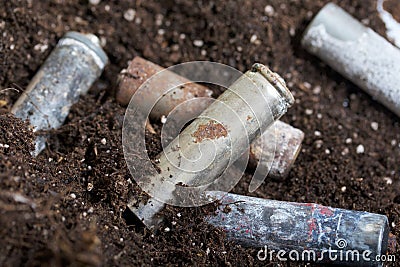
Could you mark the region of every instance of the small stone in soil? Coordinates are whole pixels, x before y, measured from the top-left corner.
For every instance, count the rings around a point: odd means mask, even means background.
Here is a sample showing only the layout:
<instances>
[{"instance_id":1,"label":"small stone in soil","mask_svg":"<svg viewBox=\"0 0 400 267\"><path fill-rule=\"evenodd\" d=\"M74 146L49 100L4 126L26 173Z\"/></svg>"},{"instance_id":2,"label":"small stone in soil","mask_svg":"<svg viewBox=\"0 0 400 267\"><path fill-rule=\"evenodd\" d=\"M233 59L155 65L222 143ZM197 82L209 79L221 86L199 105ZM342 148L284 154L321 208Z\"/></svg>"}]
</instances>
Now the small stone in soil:
<instances>
[{"instance_id":1,"label":"small stone in soil","mask_svg":"<svg viewBox=\"0 0 400 267\"><path fill-rule=\"evenodd\" d=\"M371 128L375 131L377 131L379 127L379 124L376 122L372 122L371 124Z\"/></svg>"},{"instance_id":2,"label":"small stone in soil","mask_svg":"<svg viewBox=\"0 0 400 267\"><path fill-rule=\"evenodd\" d=\"M356 150L357 154L361 154L365 152L364 146L361 144L357 146Z\"/></svg>"},{"instance_id":3,"label":"small stone in soil","mask_svg":"<svg viewBox=\"0 0 400 267\"><path fill-rule=\"evenodd\" d=\"M202 40L194 40L193 43L194 46L198 47L202 47L204 45L204 41Z\"/></svg>"},{"instance_id":4,"label":"small stone in soil","mask_svg":"<svg viewBox=\"0 0 400 267\"><path fill-rule=\"evenodd\" d=\"M130 8L131 9L126 10L124 14L124 16L125 20L129 21L133 21L135 17L136 13L136 11L135 10Z\"/></svg>"}]
</instances>

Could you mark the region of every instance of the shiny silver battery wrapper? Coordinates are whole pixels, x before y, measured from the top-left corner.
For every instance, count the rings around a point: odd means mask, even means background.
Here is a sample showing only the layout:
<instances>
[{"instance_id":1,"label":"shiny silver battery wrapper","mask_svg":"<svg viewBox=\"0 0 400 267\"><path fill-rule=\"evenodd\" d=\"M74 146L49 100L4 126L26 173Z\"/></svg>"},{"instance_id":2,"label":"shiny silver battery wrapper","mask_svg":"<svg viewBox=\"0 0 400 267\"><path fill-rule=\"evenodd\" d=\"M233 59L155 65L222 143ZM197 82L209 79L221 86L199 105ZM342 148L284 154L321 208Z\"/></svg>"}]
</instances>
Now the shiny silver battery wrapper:
<instances>
[{"instance_id":1,"label":"shiny silver battery wrapper","mask_svg":"<svg viewBox=\"0 0 400 267\"><path fill-rule=\"evenodd\" d=\"M80 95L86 94L92 85L101 74L108 60L107 56L101 47L98 38L91 34L84 34L76 32L68 32L58 43L39 70L35 75L23 93L14 105L11 111L15 116L24 120L28 119L30 123L33 127L34 131L44 131L57 128L61 126L65 120L72 105L78 101ZM31 153L36 156L45 148L46 135L41 135L36 138L35 150Z\"/></svg>"},{"instance_id":2,"label":"shiny silver battery wrapper","mask_svg":"<svg viewBox=\"0 0 400 267\"><path fill-rule=\"evenodd\" d=\"M400 116L400 50L371 29L364 26L345 11L333 3L329 3L317 14L306 30L302 39L302 44L304 48L321 59L334 69L364 90L375 99L384 105L398 116Z\"/></svg>"}]
</instances>

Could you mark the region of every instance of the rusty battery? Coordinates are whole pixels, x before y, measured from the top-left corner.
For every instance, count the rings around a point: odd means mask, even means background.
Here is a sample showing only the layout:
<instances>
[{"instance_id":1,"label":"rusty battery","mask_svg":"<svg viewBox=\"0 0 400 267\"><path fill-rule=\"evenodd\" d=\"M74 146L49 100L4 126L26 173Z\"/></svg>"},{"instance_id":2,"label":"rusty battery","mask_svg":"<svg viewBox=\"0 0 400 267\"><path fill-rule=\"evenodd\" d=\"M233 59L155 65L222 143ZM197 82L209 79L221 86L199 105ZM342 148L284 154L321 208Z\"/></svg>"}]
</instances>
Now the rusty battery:
<instances>
[{"instance_id":1,"label":"rusty battery","mask_svg":"<svg viewBox=\"0 0 400 267\"><path fill-rule=\"evenodd\" d=\"M304 133L300 130L289 125L281 121L276 121L271 127L264 131L263 135L255 140L251 145L250 152L249 166L253 169L258 168L260 174L264 175L268 172L268 177L273 178L282 178L286 177L290 170L300 151L301 145L304 138ZM168 83L175 84L179 81L186 84L182 87L171 91L157 103L151 112L150 117L155 120L160 120L162 116L166 116L178 105L195 98L212 96L212 91L206 87L189 81L189 80L173 72L168 72L168 75L163 75L167 80L162 83ZM140 57L135 57L130 63L128 67L120 73L117 94L117 101L123 105L127 105L134 94L146 80L156 73L166 69ZM204 101L198 101L193 105L185 105L185 110L174 110L182 114L174 114L174 118L194 118L201 114L210 102ZM253 188L257 188L260 183L257 183ZM151 93L158 94L162 93L153 91ZM171 135L171 139L177 137Z\"/></svg>"},{"instance_id":2,"label":"rusty battery","mask_svg":"<svg viewBox=\"0 0 400 267\"><path fill-rule=\"evenodd\" d=\"M185 84L178 88L173 89L162 97L158 103L153 108L150 114L151 119L159 120L163 115L166 116L178 105L188 100L198 97L212 97L212 91L204 86L195 83L191 83L188 79L169 71L168 75L164 75L165 79L162 84L174 84L178 83ZM119 103L125 106L129 104L131 98L145 81L158 72L159 72L165 69L140 57L135 57L129 65L127 69L122 70L119 76L118 83L118 88L116 98ZM190 113L201 113L207 106L192 106L193 110L186 110ZM145 101L144 106L152 105L154 103L146 103L147 98L142 100ZM148 93L153 93L156 95L162 94L155 90Z\"/></svg>"}]
</instances>

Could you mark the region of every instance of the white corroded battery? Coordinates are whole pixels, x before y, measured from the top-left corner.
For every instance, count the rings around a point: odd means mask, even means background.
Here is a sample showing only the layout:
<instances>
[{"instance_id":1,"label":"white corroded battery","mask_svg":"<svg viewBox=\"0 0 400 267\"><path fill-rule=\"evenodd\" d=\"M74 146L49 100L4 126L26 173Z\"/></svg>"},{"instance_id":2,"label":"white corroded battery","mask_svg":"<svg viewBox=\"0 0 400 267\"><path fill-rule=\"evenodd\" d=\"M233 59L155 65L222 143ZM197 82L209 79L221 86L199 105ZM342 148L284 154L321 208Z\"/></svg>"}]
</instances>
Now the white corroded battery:
<instances>
[{"instance_id":1,"label":"white corroded battery","mask_svg":"<svg viewBox=\"0 0 400 267\"><path fill-rule=\"evenodd\" d=\"M341 8L330 2L317 14L306 30L302 39L302 44L304 48L321 59L334 69L357 85L400 117L400 50L371 29L366 27Z\"/></svg>"}]
</instances>

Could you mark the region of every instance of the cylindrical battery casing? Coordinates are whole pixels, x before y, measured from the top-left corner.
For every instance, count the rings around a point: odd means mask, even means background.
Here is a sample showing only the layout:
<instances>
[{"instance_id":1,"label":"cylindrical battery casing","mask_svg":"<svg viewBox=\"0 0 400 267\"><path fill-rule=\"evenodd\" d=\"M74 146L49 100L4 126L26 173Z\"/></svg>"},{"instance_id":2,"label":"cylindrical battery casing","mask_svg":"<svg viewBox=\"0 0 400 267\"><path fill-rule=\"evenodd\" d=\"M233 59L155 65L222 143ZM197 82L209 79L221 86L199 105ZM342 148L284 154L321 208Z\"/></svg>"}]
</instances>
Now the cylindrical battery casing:
<instances>
[{"instance_id":1,"label":"cylindrical battery casing","mask_svg":"<svg viewBox=\"0 0 400 267\"><path fill-rule=\"evenodd\" d=\"M168 75L163 75L164 79L162 82L164 86L157 87L153 86L152 90L147 91L147 93L162 97L154 106L150 114L150 118L158 120L163 116L167 116L178 104L197 97L212 97L212 91L205 87L196 83L192 83L187 79L173 72L168 71ZM123 105L128 105L131 98L145 81L153 75L165 69L160 66L155 64L140 57L135 57L131 62L126 70L123 70L120 74L118 84L118 88L116 97L118 102ZM183 84L178 88L174 88L166 94L161 90L168 84L176 84L178 83ZM203 111L207 106L193 105L188 112L195 113ZM147 102L153 97L143 98L143 106L152 106L154 103Z\"/></svg>"},{"instance_id":2,"label":"cylindrical battery casing","mask_svg":"<svg viewBox=\"0 0 400 267\"><path fill-rule=\"evenodd\" d=\"M201 186L209 184L219 177L226 168L237 160L248 148L250 144L256 137L284 114L294 101L293 97L279 76L260 64L254 64L253 69L247 72L234 83L196 119L179 134L164 150L160 155L158 167L162 180L174 184L180 184L192 186ZM158 193L168 195L167 189Z\"/></svg>"},{"instance_id":3,"label":"cylindrical battery casing","mask_svg":"<svg viewBox=\"0 0 400 267\"><path fill-rule=\"evenodd\" d=\"M76 32L68 32L60 41L33 78L24 92L14 105L11 112L17 117L29 120L35 131L46 130L57 128L62 125L69 112L71 106L78 101L79 97L87 92L94 82L101 74L108 60L106 55L100 46L97 37L91 34L83 34ZM36 141L36 147L33 153L36 156L45 146L45 136L39 136Z\"/></svg>"},{"instance_id":4,"label":"cylindrical battery casing","mask_svg":"<svg viewBox=\"0 0 400 267\"><path fill-rule=\"evenodd\" d=\"M278 120L261 135L261 137L257 138L251 143L250 150L249 166L255 169L259 163L264 170L269 170L268 177L275 178L283 178L287 176L300 151L302 142L304 138L304 133L300 130L288 124ZM273 161L265 160L273 158ZM275 140L272 143L271 140Z\"/></svg>"},{"instance_id":5,"label":"cylindrical battery casing","mask_svg":"<svg viewBox=\"0 0 400 267\"><path fill-rule=\"evenodd\" d=\"M251 145L250 150L249 166L254 169L259 165L258 170L262 176L268 173L268 177L277 178L283 178L287 175L296 159L301 147L301 144L304 138L304 133L300 130L280 121L276 121L272 126L265 130L262 136L257 138ZM183 109L173 109L178 105L192 99L199 97L211 97L211 90L204 86L193 83L189 83L189 80L171 71L163 76L167 81L160 79L160 83L164 84L172 81L175 85L178 80L186 83L183 88L174 89L161 99L152 110L150 114L151 119L160 120L162 115L167 116L173 110L173 119L182 120L186 124L185 118L195 118L202 113L210 102L202 101L192 102ZM134 94L146 80L156 73L165 70L162 67L144 59L136 56L130 63L127 69L122 71L119 78L117 93L117 99L120 104L126 105ZM163 86L156 87L157 80L152 82L155 90L148 90L147 93L157 93L162 95L162 92L156 92L158 87L162 91ZM177 128L175 135L166 138L176 137L180 129ZM143 101L147 101L144 97Z\"/></svg>"},{"instance_id":6,"label":"cylindrical battery casing","mask_svg":"<svg viewBox=\"0 0 400 267\"><path fill-rule=\"evenodd\" d=\"M400 84L400 50L386 40L371 29L366 27L339 7L332 3L329 3L317 14L306 30L302 40L302 45L311 53L319 57L334 69L357 85L400 117L400 89L398 85Z\"/></svg>"},{"instance_id":7,"label":"cylindrical battery casing","mask_svg":"<svg viewBox=\"0 0 400 267\"><path fill-rule=\"evenodd\" d=\"M270 200L225 193L225 192L212 191L207 193L210 197L219 201L219 206L215 214L206 217L206 221L214 226L224 229L228 238L246 246L264 248L259 253L262 258L268 257L268 252L274 250L276 256L277 250L286 250L286 259L289 259L288 254L300 256L299 260L358 266L380 266L375 257L386 253L388 242L389 229L387 217L383 215L328 207L312 203L298 203ZM367 256L371 261L366 261ZM306 258L301 258L302 254Z\"/></svg>"}]
</instances>

